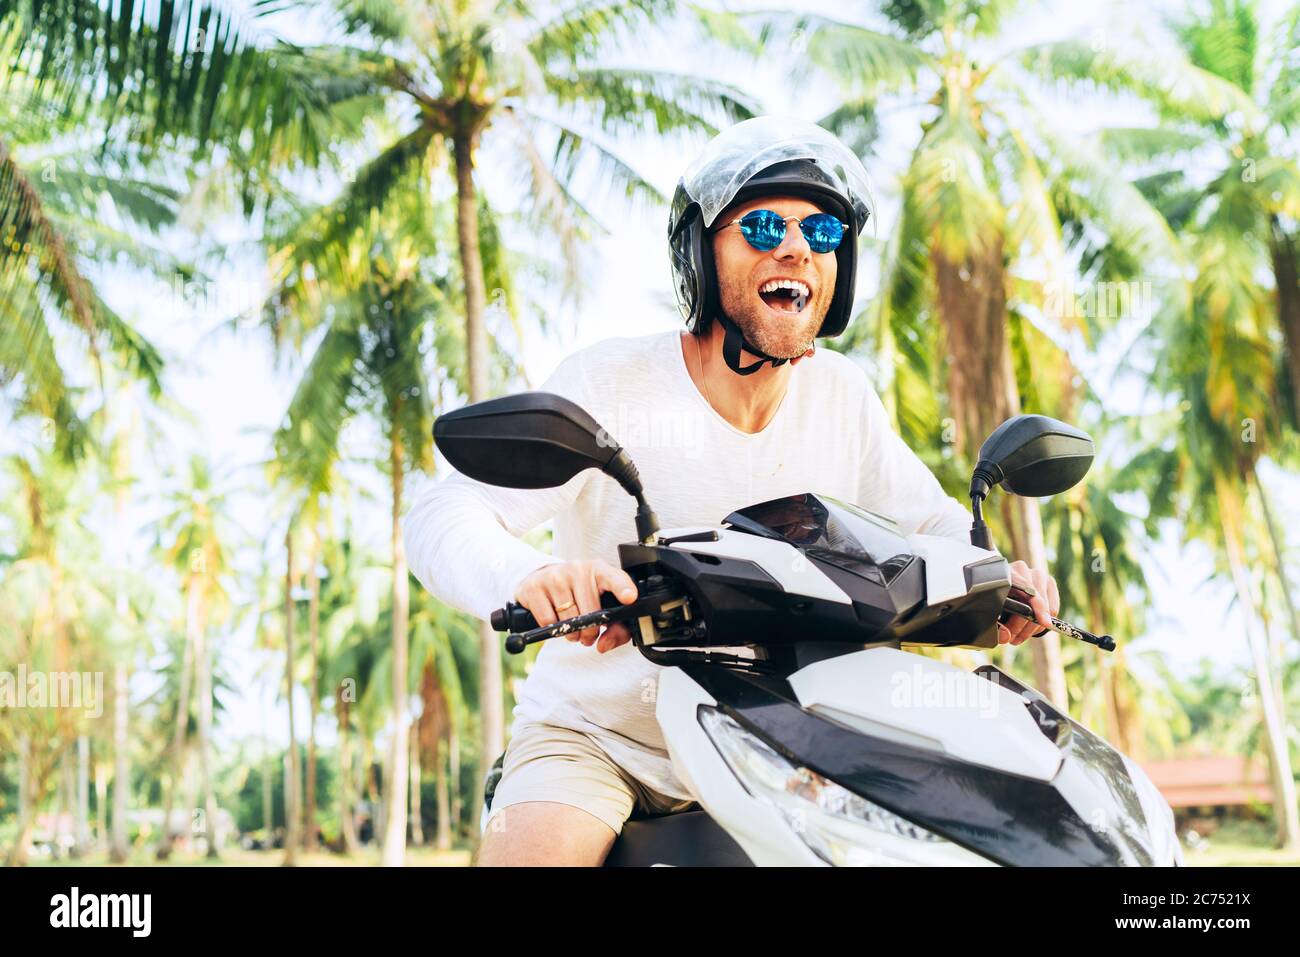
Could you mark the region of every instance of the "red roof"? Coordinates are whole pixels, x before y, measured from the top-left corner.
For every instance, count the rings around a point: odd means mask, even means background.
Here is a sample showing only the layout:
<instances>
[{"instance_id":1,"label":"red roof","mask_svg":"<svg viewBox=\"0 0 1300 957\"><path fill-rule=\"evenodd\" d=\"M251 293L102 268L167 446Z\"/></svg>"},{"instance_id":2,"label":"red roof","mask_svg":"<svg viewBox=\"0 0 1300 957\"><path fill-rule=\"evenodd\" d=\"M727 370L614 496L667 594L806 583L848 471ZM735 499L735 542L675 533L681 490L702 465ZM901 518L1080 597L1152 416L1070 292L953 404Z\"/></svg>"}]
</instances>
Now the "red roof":
<instances>
[{"instance_id":1,"label":"red roof","mask_svg":"<svg viewBox=\"0 0 1300 957\"><path fill-rule=\"evenodd\" d=\"M1201 806L1235 806L1253 803L1271 803L1274 798L1267 768L1240 755L1215 755L1209 756L1148 762L1142 767L1173 808Z\"/></svg>"}]
</instances>

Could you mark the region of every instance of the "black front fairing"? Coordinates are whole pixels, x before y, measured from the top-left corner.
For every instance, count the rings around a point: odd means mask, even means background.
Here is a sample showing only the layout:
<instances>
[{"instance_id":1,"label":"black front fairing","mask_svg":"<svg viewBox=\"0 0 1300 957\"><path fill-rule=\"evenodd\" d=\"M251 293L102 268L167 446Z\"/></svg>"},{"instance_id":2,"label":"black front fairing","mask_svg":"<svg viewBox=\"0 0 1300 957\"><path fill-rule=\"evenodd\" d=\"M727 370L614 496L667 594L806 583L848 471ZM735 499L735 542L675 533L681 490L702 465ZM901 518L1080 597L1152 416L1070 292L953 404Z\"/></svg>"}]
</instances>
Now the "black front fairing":
<instances>
[{"instance_id":1,"label":"black front fairing","mask_svg":"<svg viewBox=\"0 0 1300 957\"><path fill-rule=\"evenodd\" d=\"M802 493L749 506L727 515L724 524L741 531L784 539L822 567L832 566L886 589L901 576L915 555L895 524L881 516L824 495Z\"/></svg>"},{"instance_id":2,"label":"black front fairing","mask_svg":"<svg viewBox=\"0 0 1300 957\"><path fill-rule=\"evenodd\" d=\"M1154 861L1152 836L1135 786L1120 755L1113 748L995 667L980 669L979 674L1023 694L1042 731L1062 750L1063 764L1052 782L1035 781L966 762L938 752L866 734L802 708L788 683L778 677L743 675L720 668L685 666L691 677L713 696L723 710L794 763L804 766L906 819L1000 864L1020 866L1098 866L1151 865Z\"/></svg>"}]
</instances>

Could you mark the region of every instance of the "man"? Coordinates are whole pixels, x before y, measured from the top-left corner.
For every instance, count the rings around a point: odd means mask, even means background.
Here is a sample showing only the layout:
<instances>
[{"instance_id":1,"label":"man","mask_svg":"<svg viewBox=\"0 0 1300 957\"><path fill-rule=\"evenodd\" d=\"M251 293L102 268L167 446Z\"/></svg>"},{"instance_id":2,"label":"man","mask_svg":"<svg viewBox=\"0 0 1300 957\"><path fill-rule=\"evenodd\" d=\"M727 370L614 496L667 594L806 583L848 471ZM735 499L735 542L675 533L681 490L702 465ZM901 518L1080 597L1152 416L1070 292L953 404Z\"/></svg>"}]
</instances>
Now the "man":
<instances>
[{"instance_id":1,"label":"man","mask_svg":"<svg viewBox=\"0 0 1300 957\"><path fill-rule=\"evenodd\" d=\"M668 227L674 273L687 331L603 342L567 358L541 388L569 397L588 411L632 456L664 528L715 524L738 507L814 490L895 518L902 529L967 539L972 518L893 432L882 405L860 368L838 353L815 350L814 338L839 335L851 317L859 233L869 214L866 172L853 154L819 126L767 117L741 123L716 137L679 183ZM482 865L595 865L601 863L633 809L658 813L686 807L692 797L674 776L653 711L658 669L635 650L623 625L547 642L523 688L478 861ZM512 598L527 607L541 625L598 609L603 591L626 603L636 598L633 582L617 565L617 543L636 539L628 498L611 479L590 469L555 490L494 489L455 473L425 494L405 520L405 538L412 571L436 597L483 618ZM1032 596L1037 621L1013 619L1000 630L1002 642L1023 643L1057 608L1056 586L1046 571L1015 562L1012 575ZM553 556L533 549L517 537L554 518Z\"/></svg>"}]
</instances>

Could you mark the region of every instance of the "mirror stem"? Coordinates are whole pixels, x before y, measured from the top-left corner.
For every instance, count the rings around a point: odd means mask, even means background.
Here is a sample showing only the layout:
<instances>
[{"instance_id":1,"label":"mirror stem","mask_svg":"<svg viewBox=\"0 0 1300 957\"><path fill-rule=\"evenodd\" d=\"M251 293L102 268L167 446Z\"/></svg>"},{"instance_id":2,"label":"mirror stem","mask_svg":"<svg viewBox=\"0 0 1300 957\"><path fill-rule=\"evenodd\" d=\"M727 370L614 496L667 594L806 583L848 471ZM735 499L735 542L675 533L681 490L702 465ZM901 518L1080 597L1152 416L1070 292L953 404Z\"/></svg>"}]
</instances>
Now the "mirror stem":
<instances>
[{"instance_id":1,"label":"mirror stem","mask_svg":"<svg viewBox=\"0 0 1300 957\"><path fill-rule=\"evenodd\" d=\"M637 535L642 544L653 545L659 528L657 516L646 500L640 478L635 465L626 451L620 448L603 470L618 482L622 488L635 498L638 506L635 519Z\"/></svg>"},{"instance_id":2,"label":"mirror stem","mask_svg":"<svg viewBox=\"0 0 1300 957\"><path fill-rule=\"evenodd\" d=\"M657 516L646 500L642 493L637 493L636 498L638 507L635 518L637 536L643 545L653 545L659 528Z\"/></svg>"},{"instance_id":3,"label":"mirror stem","mask_svg":"<svg viewBox=\"0 0 1300 957\"><path fill-rule=\"evenodd\" d=\"M971 501L974 520L970 532L970 540L972 545L988 550L993 550L990 533L982 515L982 504L984 499L984 495L972 495Z\"/></svg>"}]
</instances>

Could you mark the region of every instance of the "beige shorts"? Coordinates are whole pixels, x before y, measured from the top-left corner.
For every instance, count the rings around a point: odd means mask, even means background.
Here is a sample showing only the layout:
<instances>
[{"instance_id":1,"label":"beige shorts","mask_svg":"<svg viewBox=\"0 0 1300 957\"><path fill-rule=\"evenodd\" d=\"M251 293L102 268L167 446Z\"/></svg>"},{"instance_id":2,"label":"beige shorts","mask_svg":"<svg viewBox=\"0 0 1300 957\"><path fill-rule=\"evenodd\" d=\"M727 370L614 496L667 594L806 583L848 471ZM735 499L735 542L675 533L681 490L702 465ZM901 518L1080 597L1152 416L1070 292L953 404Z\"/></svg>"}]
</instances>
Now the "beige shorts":
<instances>
[{"instance_id":1,"label":"beige shorts","mask_svg":"<svg viewBox=\"0 0 1300 957\"><path fill-rule=\"evenodd\" d=\"M617 834L634 810L647 814L662 814L686 809L692 802L675 799L649 788L617 767L597 744L583 732L545 724L527 724L516 727L505 754L502 775L494 794L487 826L491 828L491 818L508 806L530 802L558 803L578 808L598 818Z\"/></svg>"}]
</instances>

